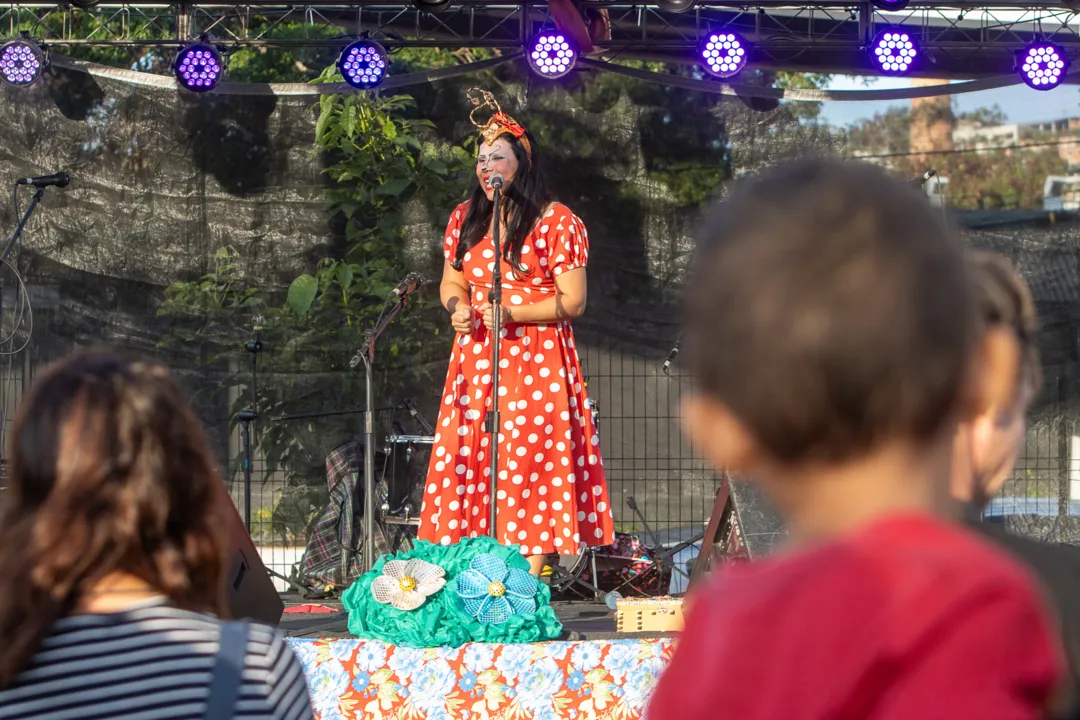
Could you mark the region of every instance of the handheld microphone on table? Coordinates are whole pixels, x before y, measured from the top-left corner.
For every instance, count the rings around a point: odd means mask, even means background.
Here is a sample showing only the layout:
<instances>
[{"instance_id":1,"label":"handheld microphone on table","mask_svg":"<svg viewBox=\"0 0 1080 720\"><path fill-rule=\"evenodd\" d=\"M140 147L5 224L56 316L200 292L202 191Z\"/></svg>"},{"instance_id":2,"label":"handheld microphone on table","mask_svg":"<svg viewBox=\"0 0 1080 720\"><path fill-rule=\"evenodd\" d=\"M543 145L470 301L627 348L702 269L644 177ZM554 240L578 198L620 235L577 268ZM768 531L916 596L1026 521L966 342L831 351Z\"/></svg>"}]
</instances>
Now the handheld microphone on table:
<instances>
[{"instance_id":1,"label":"handheld microphone on table","mask_svg":"<svg viewBox=\"0 0 1080 720\"><path fill-rule=\"evenodd\" d=\"M426 278L418 273L409 273L401 282L397 287L392 290L389 296L390 299L401 298L406 297L417 290L426 282Z\"/></svg>"},{"instance_id":2,"label":"handheld microphone on table","mask_svg":"<svg viewBox=\"0 0 1080 720\"><path fill-rule=\"evenodd\" d=\"M61 188L65 187L70 184L71 178L69 174L65 172L61 172L50 175L42 176L18 179L16 185L32 185L38 188L53 186Z\"/></svg>"}]
</instances>

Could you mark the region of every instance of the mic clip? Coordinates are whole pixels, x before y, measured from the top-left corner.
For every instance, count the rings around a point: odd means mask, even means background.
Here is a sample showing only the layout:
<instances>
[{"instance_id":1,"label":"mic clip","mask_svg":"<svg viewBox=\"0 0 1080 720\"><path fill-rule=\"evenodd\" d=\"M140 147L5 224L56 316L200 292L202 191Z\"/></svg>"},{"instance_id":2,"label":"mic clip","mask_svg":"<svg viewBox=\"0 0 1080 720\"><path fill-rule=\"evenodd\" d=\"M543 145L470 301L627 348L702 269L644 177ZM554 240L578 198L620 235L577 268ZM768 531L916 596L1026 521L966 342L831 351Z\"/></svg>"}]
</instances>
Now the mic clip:
<instances>
[{"instance_id":1,"label":"mic clip","mask_svg":"<svg viewBox=\"0 0 1080 720\"><path fill-rule=\"evenodd\" d=\"M669 353L662 367L662 370L665 375L669 375L669 369L672 363L678 355L680 351L681 335L677 339L675 345Z\"/></svg>"}]
</instances>

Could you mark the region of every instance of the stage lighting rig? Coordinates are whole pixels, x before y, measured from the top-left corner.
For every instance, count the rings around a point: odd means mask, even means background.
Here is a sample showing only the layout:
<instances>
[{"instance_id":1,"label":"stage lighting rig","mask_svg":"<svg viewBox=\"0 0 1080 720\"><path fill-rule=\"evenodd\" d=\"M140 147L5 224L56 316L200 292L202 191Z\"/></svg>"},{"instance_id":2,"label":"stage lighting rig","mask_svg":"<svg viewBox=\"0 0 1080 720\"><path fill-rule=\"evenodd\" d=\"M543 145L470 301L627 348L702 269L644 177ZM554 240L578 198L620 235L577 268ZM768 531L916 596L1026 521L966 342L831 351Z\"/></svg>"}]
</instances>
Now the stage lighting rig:
<instances>
[{"instance_id":1,"label":"stage lighting rig","mask_svg":"<svg viewBox=\"0 0 1080 720\"><path fill-rule=\"evenodd\" d=\"M696 0L657 0L657 7L662 11L672 13L684 13L690 11L696 6Z\"/></svg>"},{"instance_id":2,"label":"stage lighting rig","mask_svg":"<svg viewBox=\"0 0 1080 720\"><path fill-rule=\"evenodd\" d=\"M555 30L541 32L532 38L528 45L527 56L530 67L540 76L553 79L565 76L573 69L577 62L578 52L570 36Z\"/></svg>"},{"instance_id":3,"label":"stage lighting rig","mask_svg":"<svg viewBox=\"0 0 1080 720\"><path fill-rule=\"evenodd\" d=\"M892 28L881 32L874 39L870 52L875 65L882 73L890 75L903 75L910 71L919 54L919 49L912 33L902 29Z\"/></svg>"},{"instance_id":4,"label":"stage lighting rig","mask_svg":"<svg viewBox=\"0 0 1080 720\"><path fill-rule=\"evenodd\" d=\"M884 11L901 11L907 7L909 0L873 0L873 5Z\"/></svg>"},{"instance_id":5,"label":"stage lighting rig","mask_svg":"<svg viewBox=\"0 0 1080 720\"><path fill-rule=\"evenodd\" d=\"M1017 68L1026 84L1037 90L1050 90L1061 84L1069 69L1069 60L1065 53L1060 47L1048 42L1036 42L1017 53Z\"/></svg>"},{"instance_id":6,"label":"stage lighting rig","mask_svg":"<svg viewBox=\"0 0 1080 720\"><path fill-rule=\"evenodd\" d=\"M187 45L180 50L174 62L174 73L179 84L184 88L193 92L209 92L219 83L224 72L224 64L221 54L216 47L204 42L200 42Z\"/></svg>"},{"instance_id":7,"label":"stage lighting rig","mask_svg":"<svg viewBox=\"0 0 1080 720\"><path fill-rule=\"evenodd\" d=\"M711 32L703 38L698 47L698 53L704 69L712 75L721 78L729 78L738 74L747 65L749 45L739 34L729 31Z\"/></svg>"},{"instance_id":8,"label":"stage lighting rig","mask_svg":"<svg viewBox=\"0 0 1080 720\"><path fill-rule=\"evenodd\" d=\"M358 89L370 89L376 87L386 78L389 64L387 53L380 43L368 39L361 39L350 44L344 49L339 57L337 65L340 73L347 84Z\"/></svg>"},{"instance_id":9,"label":"stage lighting rig","mask_svg":"<svg viewBox=\"0 0 1080 720\"><path fill-rule=\"evenodd\" d=\"M410 0L413 7L422 12L433 14L444 12L451 7L453 0Z\"/></svg>"},{"instance_id":10,"label":"stage lighting rig","mask_svg":"<svg viewBox=\"0 0 1080 720\"><path fill-rule=\"evenodd\" d=\"M20 87L28 87L34 84L40 77L46 65L43 53L38 44L27 37L11 40L0 46L0 75L8 84Z\"/></svg>"}]
</instances>

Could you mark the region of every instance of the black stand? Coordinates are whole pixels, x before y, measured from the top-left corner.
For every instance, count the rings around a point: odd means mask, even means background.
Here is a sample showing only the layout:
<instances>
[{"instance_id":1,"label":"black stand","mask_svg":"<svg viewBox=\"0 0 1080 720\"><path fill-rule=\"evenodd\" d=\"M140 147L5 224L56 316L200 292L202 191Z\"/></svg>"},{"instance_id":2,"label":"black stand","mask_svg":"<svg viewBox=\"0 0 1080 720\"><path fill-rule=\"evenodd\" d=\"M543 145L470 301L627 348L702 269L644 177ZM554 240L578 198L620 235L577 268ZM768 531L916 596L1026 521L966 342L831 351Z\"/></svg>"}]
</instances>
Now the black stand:
<instances>
[{"instance_id":1,"label":"black stand","mask_svg":"<svg viewBox=\"0 0 1080 720\"><path fill-rule=\"evenodd\" d=\"M501 239L501 189L496 187L494 191L493 206L493 230L492 234L495 254L489 303L492 309L492 408L486 415L484 431L490 434L489 526L490 536L497 541L497 497L500 419L499 402L500 377L499 354L502 328L502 279L501 266L504 254Z\"/></svg>"},{"instance_id":2,"label":"black stand","mask_svg":"<svg viewBox=\"0 0 1080 720\"><path fill-rule=\"evenodd\" d=\"M365 408L363 425L364 475L364 569L369 572L375 564L374 524L375 506L374 448L375 442L374 419L373 374L374 345L378 338L405 306L405 297L403 296L385 312L372 330L367 333L363 347L355 354L350 363L353 369L362 361L365 368Z\"/></svg>"},{"instance_id":3,"label":"black stand","mask_svg":"<svg viewBox=\"0 0 1080 720\"><path fill-rule=\"evenodd\" d=\"M690 575L684 569L674 564L672 560L677 553L688 547L695 545L705 537L705 531L695 534L691 539L679 543L669 549L664 550L657 535L652 529L637 504L634 496L627 496L626 500L627 504L636 515L653 542L653 548L658 554L658 563L667 563L689 581Z\"/></svg>"},{"instance_id":4,"label":"black stand","mask_svg":"<svg viewBox=\"0 0 1080 720\"><path fill-rule=\"evenodd\" d=\"M241 424L242 441L244 456L243 468L244 486L244 522L249 535L251 534L251 494L252 460L250 426L258 417L257 408L257 356L264 349L260 338L261 326L255 325L253 339L245 344L245 349L251 356L250 377L250 405L238 412L237 417Z\"/></svg>"},{"instance_id":5,"label":"black stand","mask_svg":"<svg viewBox=\"0 0 1080 720\"><path fill-rule=\"evenodd\" d=\"M38 187L34 195L32 200L28 206L3 252L0 256L0 263L6 262L23 230L30 217L38 204L43 198L45 187Z\"/></svg>"},{"instance_id":6,"label":"black stand","mask_svg":"<svg viewBox=\"0 0 1080 720\"><path fill-rule=\"evenodd\" d=\"M0 266L7 261L17 242L24 228L36 207L43 198L45 187L37 187L34 195L2 253L0 256ZM0 287L0 320L3 316L2 284ZM16 330L13 326L12 338ZM17 184L14 192L17 192Z\"/></svg>"}]
</instances>

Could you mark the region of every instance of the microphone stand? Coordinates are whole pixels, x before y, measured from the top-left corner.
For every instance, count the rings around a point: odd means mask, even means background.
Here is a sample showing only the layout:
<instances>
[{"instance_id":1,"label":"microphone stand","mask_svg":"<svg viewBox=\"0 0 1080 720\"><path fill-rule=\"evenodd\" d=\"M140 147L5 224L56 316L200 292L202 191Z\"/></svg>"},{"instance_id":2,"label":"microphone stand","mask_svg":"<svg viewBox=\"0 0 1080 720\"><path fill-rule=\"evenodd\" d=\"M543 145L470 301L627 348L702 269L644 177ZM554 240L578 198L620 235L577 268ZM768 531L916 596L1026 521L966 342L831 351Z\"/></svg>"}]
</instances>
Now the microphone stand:
<instances>
[{"instance_id":1,"label":"microphone stand","mask_svg":"<svg viewBox=\"0 0 1080 720\"><path fill-rule=\"evenodd\" d=\"M489 526L490 536L497 541L497 497L500 419L499 402L500 376L500 346L502 327L501 307L502 303L502 279L501 266L503 259L503 248L501 238L501 183L499 187L494 187L493 208L493 229L492 236L495 249L495 260L493 266L492 287L489 293L489 303L492 308L493 326L492 335L492 409L487 413L485 421L485 431L489 433L491 438L490 456L489 515Z\"/></svg>"},{"instance_id":2,"label":"microphone stand","mask_svg":"<svg viewBox=\"0 0 1080 720\"><path fill-rule=\"evenodd\" d=\"M244 523L250 537L251 534L251 495L252 461L250 426L258 417L257 408L257 356L264 349L260 337L261 327L256 325L253 339L245 344L245 349L251 356L250 381L250 389L251 401L248 407L239 411L237 417L241 424L241 431L244 456L243 467L244 491Z\"/></svg>"},{"instance_id":3,"label":"microphone stand","mask_svg":"<svg viewBox=\"0 0 1080 720\"><path fill-rule=\"evenodd\" d=\"M374 346L377 339L404 308L407 295L403 293L392 307L382 315L382 319L365 336L364 344L356 353L349 364L353 369L363 361L365 372L365 409L363 423L364 463L364 529L365 534L363 563L365 572L371 570L375 563L374 522L375 504L374 447L375 441L374 416L373 375Z\"/></svg>"},{"instance_id":4,"label":"microphone stand","mask_svg":"<svg viewBox=\"0 0 1080 720\"><path fill-rule=\"evenodd\" d=\"M34 195L2 253L0 256L0 266L7 261L17 242L24 228L36 207L43 198L45 186L37 187ZM2 279L0 279L0 318L3 317ZM13 326L12 337L17 329ZM17 193L18 182L15 191ZM17 194L15 197L17 202Z\"/></svg>"},{"instance_id":5,"label":"microphone stand","mask_svg":"<svg viewBox=\"0 0 1080 720\"><path fill-rule=\"evenodd\" d=\"M37 187L32 200L26 209L14 232L0 257L0 263L5 262L9 256L29 219L38 204L43 198L45 187Z\"/></svg>"}]
</instances>

